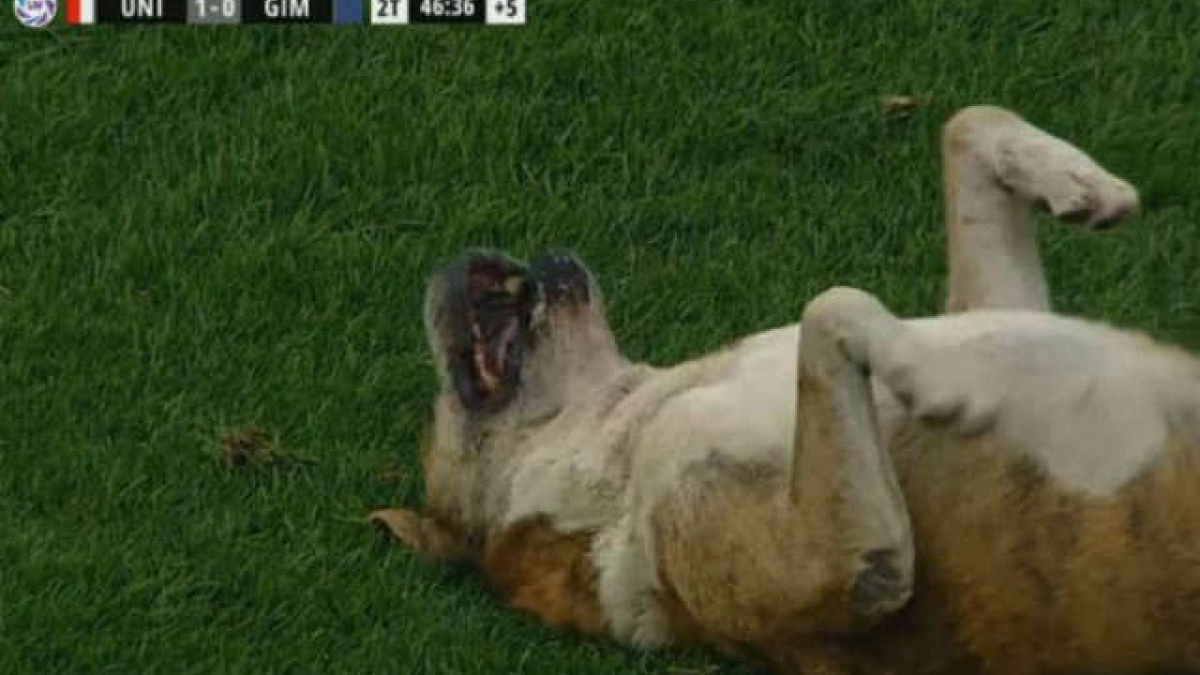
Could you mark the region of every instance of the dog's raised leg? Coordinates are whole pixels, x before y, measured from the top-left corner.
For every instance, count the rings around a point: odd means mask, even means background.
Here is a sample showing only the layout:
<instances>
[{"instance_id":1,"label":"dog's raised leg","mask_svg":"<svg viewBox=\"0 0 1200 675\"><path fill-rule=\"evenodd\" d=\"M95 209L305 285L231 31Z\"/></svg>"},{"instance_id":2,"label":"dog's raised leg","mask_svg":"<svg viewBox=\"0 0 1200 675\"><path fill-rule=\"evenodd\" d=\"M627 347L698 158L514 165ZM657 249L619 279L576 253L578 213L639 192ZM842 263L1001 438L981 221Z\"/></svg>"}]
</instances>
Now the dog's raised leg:
<instances>
[{"instance_id":1,"label":"dog's raised leg","mask_svg":"<svg viewBox=\"0 0 1200 675\"><path fill-rule=\"evenodd\" d=\"M816 539L831 542L832 550L825 552L845 582L852 623L871 622L897 609L907 601L912 591L914 551L908 511L891 462L883 449L870 383L868 352L872 336L891 336L903 327L875 298L854 289L839 288L824 292L806 306L801 322L801 348L798 365L798 394L789 490L791 499L813 533L825 533Z\"/></svg>"},{"instance_id":2,"label":"dog's raised leg","mask_svg":"<svg viewBox=\"0 0 1200 675\"><path fill-rule=\"evenodd\" d=\"M1110 226L1138 208L1138 194L1129 184L1108 172L1080 149L1030 124L1006 109L989 106L972 106L957 113L943 127L942 144L945 216L949 261L948 312L987 308L1049 310L1050 306L1031 213L1033 206L1042 206L1061 219L1083 223L1097 229Z\"/></svg>"}]
</instances>

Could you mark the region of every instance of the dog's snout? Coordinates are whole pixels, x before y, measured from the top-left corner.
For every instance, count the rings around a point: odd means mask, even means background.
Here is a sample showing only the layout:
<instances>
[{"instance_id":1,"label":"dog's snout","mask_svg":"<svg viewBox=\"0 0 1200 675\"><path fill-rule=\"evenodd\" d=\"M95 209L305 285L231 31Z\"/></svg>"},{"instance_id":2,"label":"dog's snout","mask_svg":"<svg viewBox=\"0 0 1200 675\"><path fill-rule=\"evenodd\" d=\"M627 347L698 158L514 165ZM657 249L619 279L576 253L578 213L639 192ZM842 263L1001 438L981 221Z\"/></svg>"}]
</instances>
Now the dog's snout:
<instances>
[{"instance_id":1,"label":"dog's snout","mask_svg":"<svg viewBox=\"0 0 1200 675\"><path fill-rule=\"evenodd\" d=\"M546 301L552 303L582 303L590 301L590 284L587 270L578 260L568 254L556 253L535 260L531 266L533 274L540 284Z\"/></svg>"}]
</instances>

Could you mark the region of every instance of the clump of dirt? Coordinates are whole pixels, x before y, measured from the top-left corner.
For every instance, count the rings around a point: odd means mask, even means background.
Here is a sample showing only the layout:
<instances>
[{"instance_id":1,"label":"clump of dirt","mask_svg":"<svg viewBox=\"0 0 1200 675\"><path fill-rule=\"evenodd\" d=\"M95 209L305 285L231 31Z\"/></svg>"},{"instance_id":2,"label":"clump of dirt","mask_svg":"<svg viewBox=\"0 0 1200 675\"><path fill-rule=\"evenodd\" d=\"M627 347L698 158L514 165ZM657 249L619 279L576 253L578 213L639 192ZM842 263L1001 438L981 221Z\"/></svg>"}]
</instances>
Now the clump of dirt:
<instances>
[{"instance_id":1,"label":"clump of dirt","mask_svg":"<svg viewBox=\"0 0 1200 675\"><path fill-rule=\"evenodd\" d=\"M385 485L396 487L402 485L405 481L407 473L405 469L399 464L395 462L390 462L378 468L376 473L376 477L379 482Z\"/></svg>"},{"instance_id":2,"label":"clump of dirt","mask_svg":"<svg viewBox=\"0 0 1200 675\"><path fill-rule=\"evenodd\" d=\"M273 435L256 425L249 425L228 432L220 436L218 443L218 460L221 465L230 469L239 469L263 467L278 464L283 457L277 450L277 443Z\"/></svg>"},{"instance_id":3,"label":"clump of dirt","mask_svg":"<svg viewBox=\"0 0 1200 675\"><path fill-rule=\"evenodd\" d=\"M880 97L879 106L883 119L891 121L904 119L910 117L918 108L928 105L929 101L926 97L903 95L888 95Z\"/></svg>"}]
</instances>

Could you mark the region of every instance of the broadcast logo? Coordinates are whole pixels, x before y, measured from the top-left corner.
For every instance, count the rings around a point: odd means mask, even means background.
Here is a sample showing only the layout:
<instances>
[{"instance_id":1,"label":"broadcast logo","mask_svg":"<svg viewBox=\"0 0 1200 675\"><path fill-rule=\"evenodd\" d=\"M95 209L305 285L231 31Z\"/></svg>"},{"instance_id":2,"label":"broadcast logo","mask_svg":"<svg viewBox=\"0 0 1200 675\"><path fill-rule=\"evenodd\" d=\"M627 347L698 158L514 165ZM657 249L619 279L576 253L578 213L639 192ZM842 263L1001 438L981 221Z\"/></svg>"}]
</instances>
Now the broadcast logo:
<instances>
[{"instance_id":1,"label":"broadcast logo","mask_svg":"<svg viewBox=\"0 0 1200 675\"><path fill-rule=\"evenodd\" d=\"M27 27L34 28L43 28L49 25L55 17L57 9L57 0L14 0L14 12L20 23Z\"/></svg>"}]
</instances>

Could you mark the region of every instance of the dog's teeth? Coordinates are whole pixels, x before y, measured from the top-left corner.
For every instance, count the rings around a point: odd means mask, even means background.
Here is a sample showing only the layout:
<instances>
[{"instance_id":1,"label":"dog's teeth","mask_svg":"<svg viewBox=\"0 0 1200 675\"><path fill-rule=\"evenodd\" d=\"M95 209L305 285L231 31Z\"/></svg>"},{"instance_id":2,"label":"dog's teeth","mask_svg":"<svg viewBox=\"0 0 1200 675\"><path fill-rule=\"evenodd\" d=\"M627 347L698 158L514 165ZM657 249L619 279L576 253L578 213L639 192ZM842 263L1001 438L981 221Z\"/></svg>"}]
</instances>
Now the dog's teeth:
<instances>
[{"instance_id":1,"label":"dog's teeth","mask_svg":"<svg viewBox=\"0 0 1200 675\"><path fill-rule=\"evenodd\" d=\"M482 385L485 390L489 392L494 391L499 384L499 379L488 368L485 354L482 350L477 348L474 353L473 358Z\"/></svg>"},{"instance_id":2,"label":"dog's teeth","mask_svg":"<svg viewBox=\"0 0 1200 675\"><path fill-rule=\"evenodd\" d=\"M480 374L482 382L486 390L493 391L499 386L499 379L494 374L484 369Z\"/></svg>"}]
</instances>

